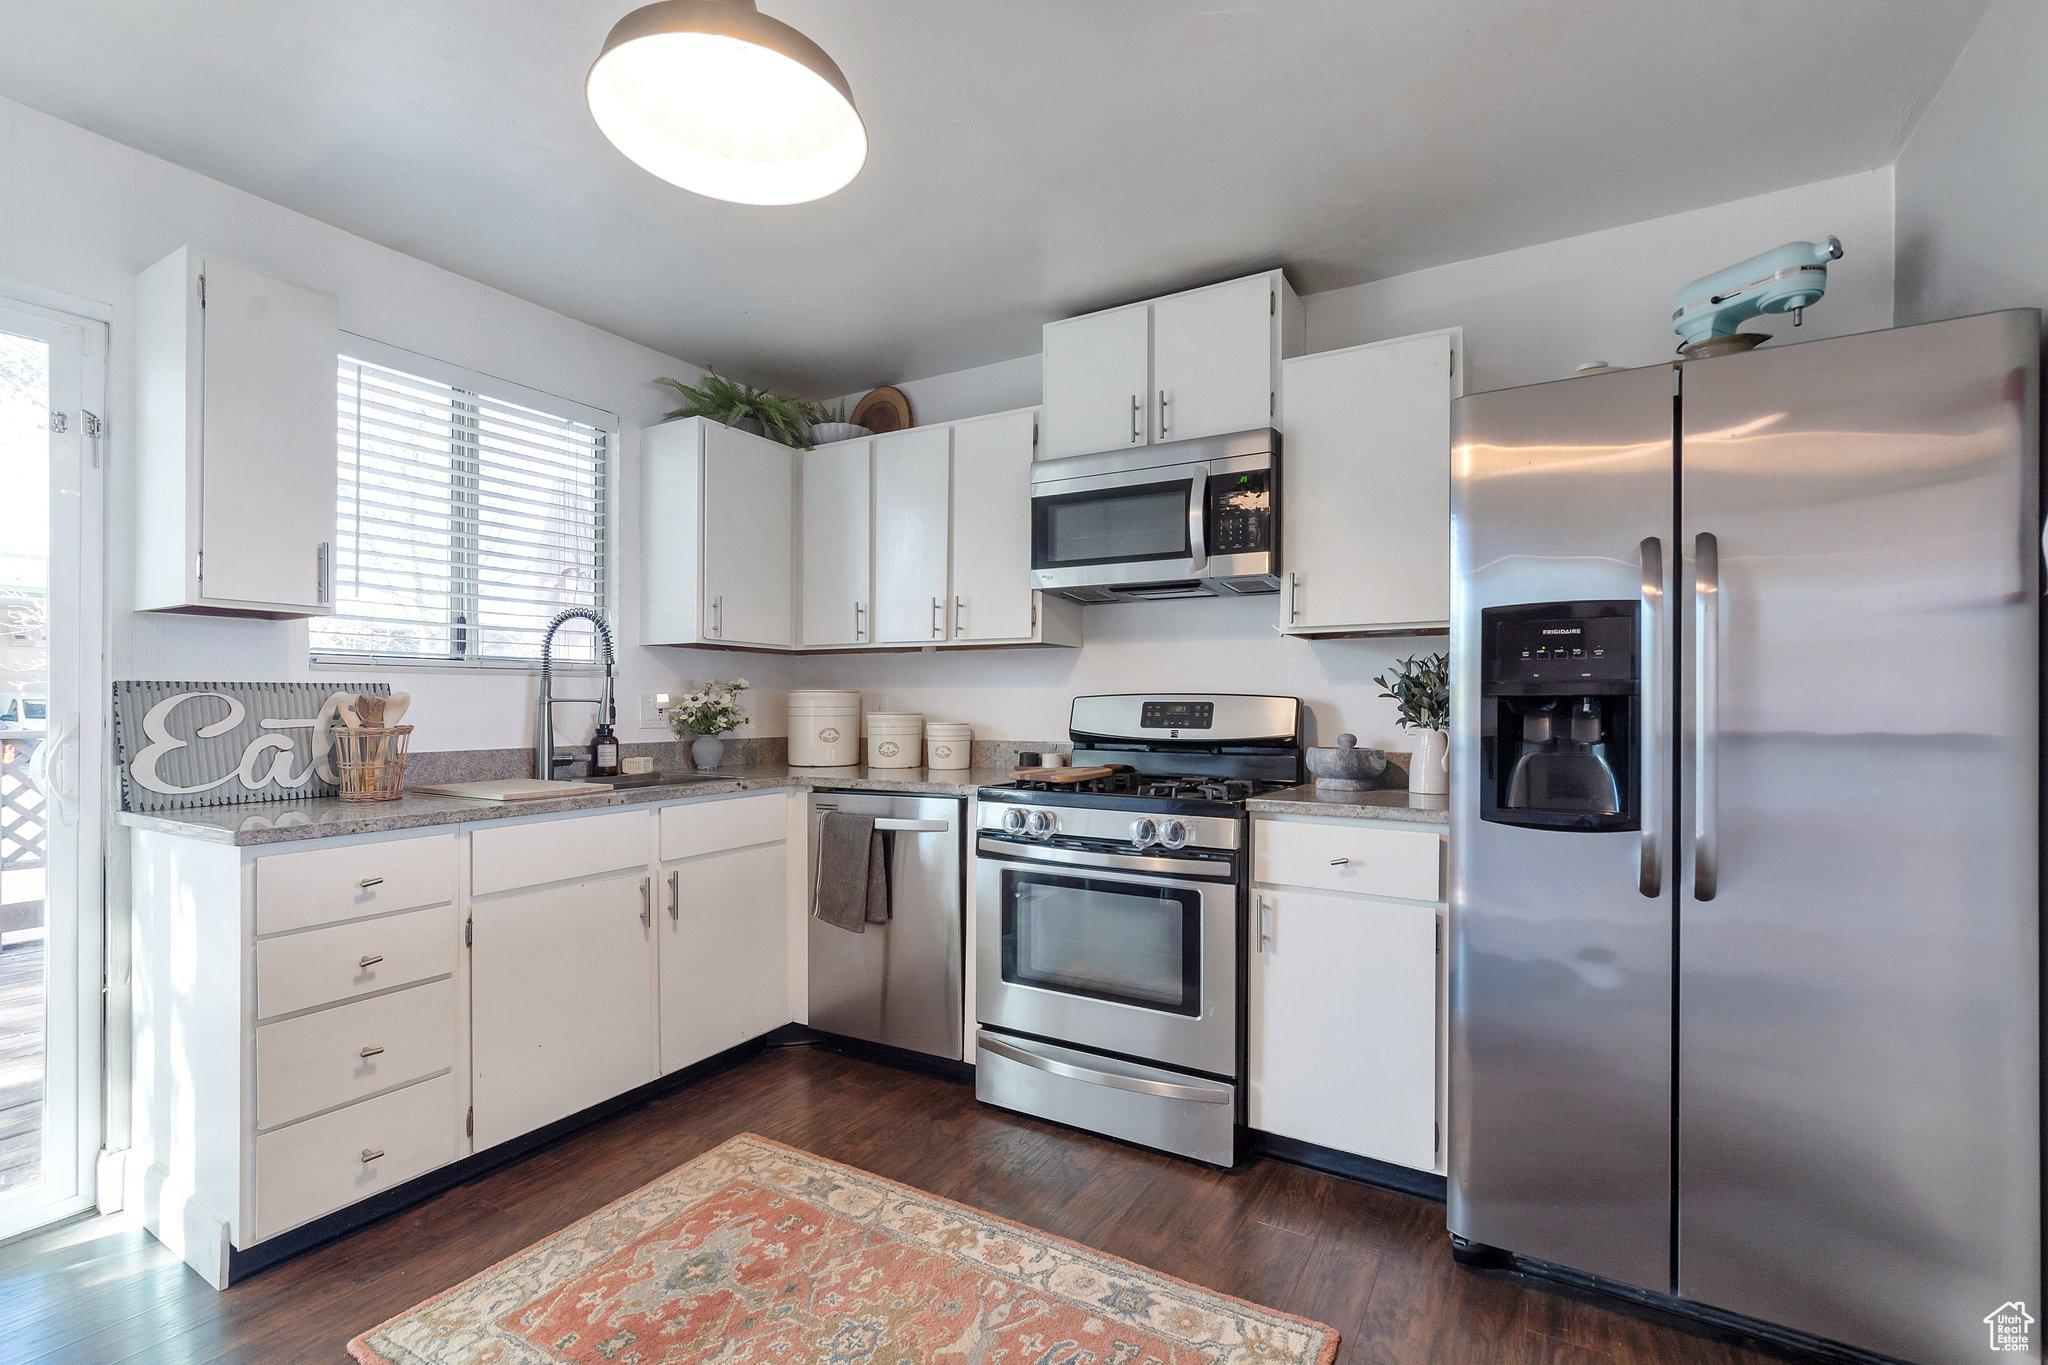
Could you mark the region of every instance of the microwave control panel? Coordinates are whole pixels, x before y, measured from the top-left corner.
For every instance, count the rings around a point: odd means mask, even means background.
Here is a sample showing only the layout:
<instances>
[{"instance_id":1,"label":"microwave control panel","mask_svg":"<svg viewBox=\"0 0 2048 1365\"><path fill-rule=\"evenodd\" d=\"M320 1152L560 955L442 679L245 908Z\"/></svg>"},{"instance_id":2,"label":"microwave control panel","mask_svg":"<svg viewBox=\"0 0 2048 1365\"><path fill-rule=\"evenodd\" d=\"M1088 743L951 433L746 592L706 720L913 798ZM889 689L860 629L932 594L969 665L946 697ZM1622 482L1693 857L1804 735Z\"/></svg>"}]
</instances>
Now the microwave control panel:
<instances>
[{"instance_id":1,"label":"microwave control panel","mask_svg":"<svg viewBox=\"0 0 2048 1365\"><path fill-rule=\"evenodd\" d=\"M1272 473L1270 469L1212 475L1207 484L1206 550L1209 555L1218 556L1268 552L1272 546Z\"/></svg>"}]
</instances>

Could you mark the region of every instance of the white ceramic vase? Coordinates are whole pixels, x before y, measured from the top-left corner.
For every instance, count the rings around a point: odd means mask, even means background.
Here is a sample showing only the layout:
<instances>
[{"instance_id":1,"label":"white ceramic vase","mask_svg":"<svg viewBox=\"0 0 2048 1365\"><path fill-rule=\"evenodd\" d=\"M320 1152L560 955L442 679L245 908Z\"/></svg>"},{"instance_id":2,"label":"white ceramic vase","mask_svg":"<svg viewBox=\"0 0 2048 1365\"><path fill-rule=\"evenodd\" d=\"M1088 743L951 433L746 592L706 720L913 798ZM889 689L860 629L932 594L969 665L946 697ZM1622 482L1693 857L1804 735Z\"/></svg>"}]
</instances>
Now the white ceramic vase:
<instances>
[{"instance_id":1,"label":"white ceramic vase","mask_svg":"<svg viewBox=\"0 0 2048 1365\"><path fill-rule=\"evenodd\" d=\"M691 745L691 756L694 769L700 772L717 771L722 763L724 752L724 741L717 736L706 735L693 738Z\"/></svg>"},{"instance_id":2,"label":"white ceramic vase","mask_svg":"<svg viewBox=\"0 0 2048 1365\"><path fill-rule=\"evenodd\" d=\"M1409 790L1412 794L1439 795L1447 793L1447 734L1442 730L1424 729L1409 732L1416 738L1410 762Z\"/></svg>"}]
</instances>

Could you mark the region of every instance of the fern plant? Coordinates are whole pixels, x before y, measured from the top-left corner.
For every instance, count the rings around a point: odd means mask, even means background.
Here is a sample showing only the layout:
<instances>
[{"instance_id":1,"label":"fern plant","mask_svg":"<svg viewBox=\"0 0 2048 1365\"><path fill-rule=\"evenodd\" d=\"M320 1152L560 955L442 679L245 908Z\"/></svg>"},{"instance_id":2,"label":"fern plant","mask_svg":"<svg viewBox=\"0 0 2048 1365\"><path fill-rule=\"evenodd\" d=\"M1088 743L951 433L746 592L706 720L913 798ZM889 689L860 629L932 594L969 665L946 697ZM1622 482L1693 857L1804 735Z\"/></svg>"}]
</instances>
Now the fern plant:
<instances>
[{"instance_id":1,"label":"fern plant","mask_svg":"<svg viewBox=\"0 0 2048 1365\"><path fill-rule=\"evenodd\" d=\"M1449 701L1448 690L1448 654L1439 653L1399 660L1393 668L1372 680L1383 689L1381 696L1396 701L1398 709L1397 723L1404 729L1446 730L1448 726Z\"/></svg>"},{"instance_id":2,"label":"fern plant","mask_svg":"<svg viewBox=\"0 0 2048 1365\"><path fill-rule=\"evenodd\" d=\"M807 400L771 393L709 371L696 385L665 376L654 381L680 395L683 405L667 414L669 420L699 416L734 427L749 419L759 423L765 435L788 446L806 448L811 424L823 419L821 406Z\"/></svg>"}]
</instances>

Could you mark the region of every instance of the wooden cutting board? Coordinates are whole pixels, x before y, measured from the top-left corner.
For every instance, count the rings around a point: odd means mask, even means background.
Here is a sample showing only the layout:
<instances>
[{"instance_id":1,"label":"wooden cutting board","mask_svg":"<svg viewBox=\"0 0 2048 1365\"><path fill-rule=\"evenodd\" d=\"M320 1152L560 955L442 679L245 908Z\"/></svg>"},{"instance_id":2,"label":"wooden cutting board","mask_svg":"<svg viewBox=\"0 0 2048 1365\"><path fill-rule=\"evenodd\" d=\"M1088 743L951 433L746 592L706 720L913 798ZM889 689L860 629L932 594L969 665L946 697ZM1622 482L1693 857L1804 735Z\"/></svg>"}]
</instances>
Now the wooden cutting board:
<instances>
[{"instance_id":1,"label":"wooden cutting board","mask_svg":"<svg viewBox=\"0 0 2048 1365\"><path fill-rule=\"evenodd\" d=\"M412 787L419 793L448 795L483 801L510 802L547 799L583 794L609 792L611 787L576 781L546 781L539 779L524 778L460 782Z\"/></svg>"},{"instance_id":2,"label":"wooden cutting board","mask_svg":"<svg viewBox=\"0 0 2048 1365\"><path fill-rule=\"evenodd\" d=\"M1051 783L1055 785L1075 785L1107 777L1124 769L1118 765L1093 765L1078 767L1069 766L1049 767L1020 767L1013 769L1013 780Z\"/></svg>"}]
</instances>

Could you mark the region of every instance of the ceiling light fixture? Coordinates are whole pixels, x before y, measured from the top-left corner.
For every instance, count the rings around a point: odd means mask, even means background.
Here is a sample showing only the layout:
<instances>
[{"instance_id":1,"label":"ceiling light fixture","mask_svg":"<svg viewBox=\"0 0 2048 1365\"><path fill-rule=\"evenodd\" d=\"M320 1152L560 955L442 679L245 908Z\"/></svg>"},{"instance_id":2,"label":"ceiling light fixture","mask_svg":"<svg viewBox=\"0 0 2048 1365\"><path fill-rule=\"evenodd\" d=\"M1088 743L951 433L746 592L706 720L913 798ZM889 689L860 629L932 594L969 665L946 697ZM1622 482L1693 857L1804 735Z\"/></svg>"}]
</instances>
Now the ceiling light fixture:
<instances>
[{"instance_id":1,"label":"ceiling light fixture","mask_svg":"<svg viewBox=\"0 0 2048 1365\"><path fill-rule=\"evenodd\" d=\"M611 31L586 81L587 104L600 130L627 157L659 178L693 192L731 202L762 205L798 204L828 196L854 179L866 159L867 137L845 77L829 56L795 28L758 12L753 0L662 0L629 13Z\"/></svg>"}]
</instances>

